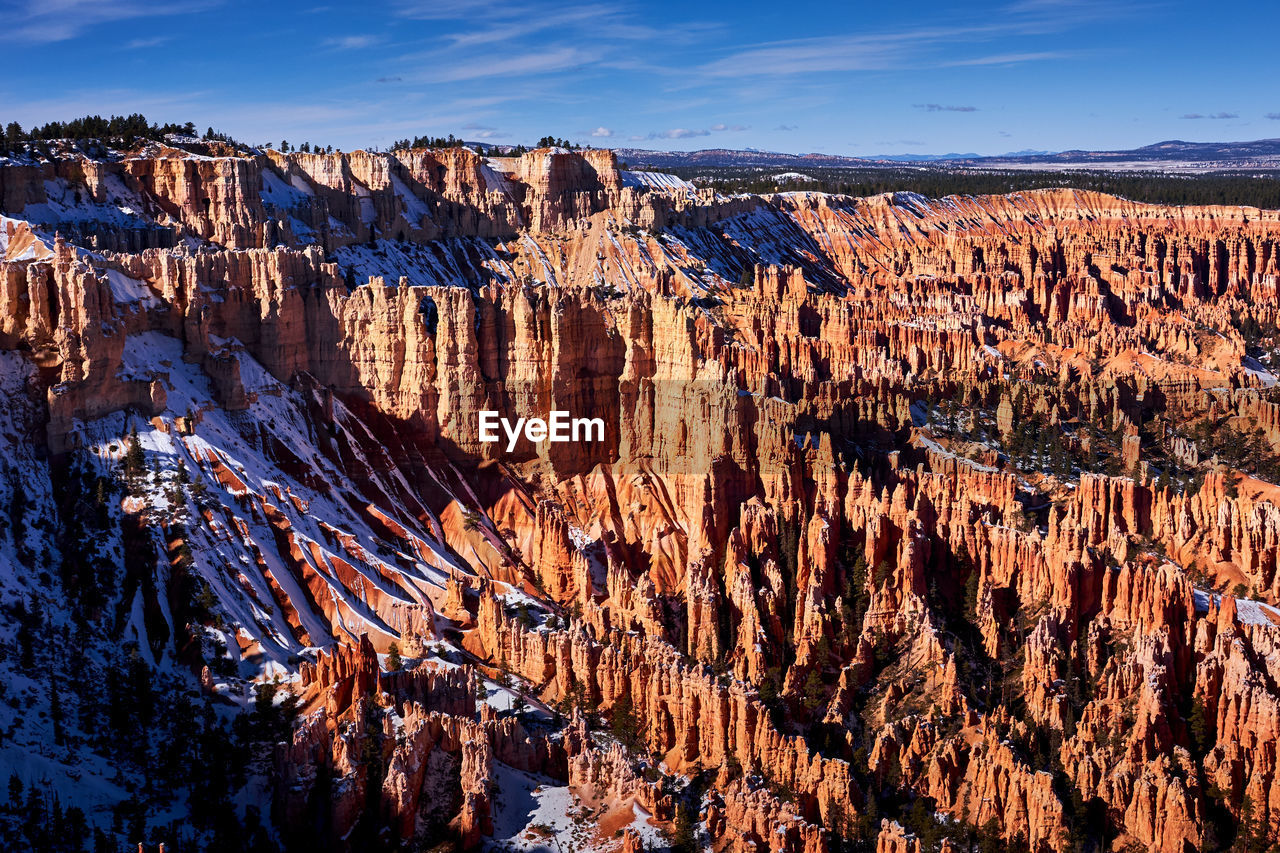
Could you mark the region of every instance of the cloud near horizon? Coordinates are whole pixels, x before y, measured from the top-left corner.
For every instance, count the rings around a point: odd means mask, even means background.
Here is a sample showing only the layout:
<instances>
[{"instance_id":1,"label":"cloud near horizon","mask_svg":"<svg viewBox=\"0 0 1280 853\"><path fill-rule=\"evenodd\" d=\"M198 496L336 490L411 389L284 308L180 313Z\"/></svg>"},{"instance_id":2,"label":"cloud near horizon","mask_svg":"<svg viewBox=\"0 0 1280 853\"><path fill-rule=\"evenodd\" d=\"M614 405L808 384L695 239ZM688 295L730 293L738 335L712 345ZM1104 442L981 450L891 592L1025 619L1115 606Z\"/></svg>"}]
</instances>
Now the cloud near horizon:
<instances>
[{"instance_id":1,"label":"cloud near horizon","mask_svg":"<svg viewBox=\"0 0 1280 853\"><path fill-rule=\"evenodd\" d=\"M630 140L685 139L708 136L713 133L734 132L742 132L750 129L750 125L717 123L704 128L674 128L662 131L653 131L646 134L639 134L630 136Z\"/></svg>"},{"instance_id":2,"label":"cloud near horizon","mask_svg":"<svg viewBox=\"0 0 1280 853\"><path fill-rule=\"evenodd\" d=\"M969 113L978 111L977 106L965 105L944 105L936 103L928 103L926 104L912 104L913 108L930 112L952 112Z\"/></svg>"}]
</instances>

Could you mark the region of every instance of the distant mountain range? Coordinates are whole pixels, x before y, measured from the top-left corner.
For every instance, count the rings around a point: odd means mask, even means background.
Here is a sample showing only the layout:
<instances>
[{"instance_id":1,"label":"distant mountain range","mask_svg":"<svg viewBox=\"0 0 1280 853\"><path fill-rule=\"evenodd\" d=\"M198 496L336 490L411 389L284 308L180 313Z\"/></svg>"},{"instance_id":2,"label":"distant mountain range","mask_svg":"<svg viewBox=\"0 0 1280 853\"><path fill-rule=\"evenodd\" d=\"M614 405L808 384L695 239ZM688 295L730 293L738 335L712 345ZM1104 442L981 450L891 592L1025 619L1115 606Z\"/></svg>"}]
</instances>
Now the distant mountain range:
<instances>
[{"instance_id":1,"label":"distant mountain range","mask_svg":"<svg viewBox=\"0 0 1280 853\"><path fill-rule=\"evenodd\" d=\"M1009 152L998 155L982 155L974 152L966 153L926 154L895 154L877 155L870 159L909 163L914 162L934 162L959 160L982 159L989 157L1010 158L1043 155L1054 153L1045 150L1026 149L1016 152Z\"/></svg>"},{"instance_id":2,"label":"distant mountain range","mask_svg":"<svg viewBox=\"0 0 1280 853\"><path fill-rule=\"evenodd\" d=\"M617 148L618 158L633 167L663 168L682 167L756 167L768 169L841 168L890 168L916 163L936 167L1038 169L1096 169L1122 171L1170 171L1188 173L1228 170L1280 171L1280 138L1238 142L1193 142L1170 140L1134 149L1101 151L1073 150L1058 152L1022 151L992 156L956 153L932 155L905 154L856 157L815 153L793 154L755 150L713 149L686 152Z\"/></svg>"},{"instance_id":3,"label":"distant mountain range","mask_svg":"<svg viewBox=\"0 0 1280 853\"><path fill-rule=\"evenodd\" d=\"M750 167L799 169L808 168L862 168L882 166L886 163L874 159L814 153L804 154L791 154L756 150L710 149L687 152L668 152L640 149L620 148L615 150L619 159L633 167L646 166L656 168L685 167Z\"/></svg>"},{"instance_id":4,"label":"distant mountain range","mask_svg":"<svg viewBox=\"0 0 1280 853\"><path fill-rule=\"evenodd\" d=\"M1169 140L1129 150L1093 151L1079 150L1015 156L963 158L946 161L960 165L973 165L993 167L1005 166L1027 168L1096 168L1127 171L1153 170L1191 172L1229 170L1280 170L1280 138L1236 142L1190 142L1179 140Z\"/></svg>"}]
</instances>

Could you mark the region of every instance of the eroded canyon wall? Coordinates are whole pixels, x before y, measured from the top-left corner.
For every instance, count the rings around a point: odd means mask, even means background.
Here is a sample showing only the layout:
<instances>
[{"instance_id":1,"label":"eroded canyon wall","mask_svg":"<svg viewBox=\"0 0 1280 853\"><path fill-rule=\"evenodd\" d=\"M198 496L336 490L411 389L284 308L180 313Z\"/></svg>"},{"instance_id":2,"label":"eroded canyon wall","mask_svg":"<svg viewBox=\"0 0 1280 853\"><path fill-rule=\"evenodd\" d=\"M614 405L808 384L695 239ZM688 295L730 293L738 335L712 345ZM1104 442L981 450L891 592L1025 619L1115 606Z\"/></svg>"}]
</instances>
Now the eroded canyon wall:
<instances>
[{"instance_id":1,"label":"eroded canyon wall","mask_svg":"<svg viewBox=\"0 0 1280 853\"><path fill-rule=\"evenodd\" d=\"M154 655L203 675L204 690L241 703L277 675L302 718L274 757L274 819L283 833L323 824L339 849L377 825L403 839L451 831L469 845L495 832L496 794L512 769L556 780L606 807L628 800L665 825L688 814L715 848L828 851L863 842L888 851L967 845L980 835L1040 851L1133 845L1173 853L1271 832L1280 806L1274 751L1280 493L1269 465L1280 419L1257 329L1275 331L1278 214L1243 208L1168 208L1062 189L986 198L719 196L703 189L652 189L605 152L540 151L506 160L456 150L221 158L163 157L0 167L6 254L0 265L0 340L10 375L7 447L17 449L7 489L37 487L50 460L81 458L124 485L108 523L150 537L156 553L117 555L141 584L135 632ZM600 443L480 442L479 411L516 418L562 410L604 419ZM629 825L607 843L635 850L643 827ZM1247 460L1217 439L1229 428L1252 448ZM203 611L187 602L186 577L209 591Z\"/></svg>"}]
</instances>

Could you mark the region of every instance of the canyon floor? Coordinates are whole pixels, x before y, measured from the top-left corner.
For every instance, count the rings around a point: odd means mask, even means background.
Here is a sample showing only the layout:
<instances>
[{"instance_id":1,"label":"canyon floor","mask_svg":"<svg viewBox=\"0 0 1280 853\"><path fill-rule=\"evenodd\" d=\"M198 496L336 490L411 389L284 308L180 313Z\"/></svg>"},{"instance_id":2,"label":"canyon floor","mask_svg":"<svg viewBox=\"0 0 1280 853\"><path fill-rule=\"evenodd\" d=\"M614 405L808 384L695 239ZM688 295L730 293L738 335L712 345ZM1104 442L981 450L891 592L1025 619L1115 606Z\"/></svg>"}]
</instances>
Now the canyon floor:
<instances>
[{"instance_id":1,"label":"canyon floor","mask_svg":"<svg viewBox=\"0 0 1280 853\"><path fill-rule=\"evenodd\" d=\"M0 770L0 828L15 850L300 850L721 851L1269 851L1280 839L1280 572L1279 212L1245 207L1164 207L1066 188L977 197L716 194L674 177L620 169L613 152L548 149L490 159L464 148L328 154L181 150L154 143L128 153L55 146L47 158L0 160ZM598 442L481 442L480 411L515 419L560 411L605 422Z\"/></svg>"}]
</instances>

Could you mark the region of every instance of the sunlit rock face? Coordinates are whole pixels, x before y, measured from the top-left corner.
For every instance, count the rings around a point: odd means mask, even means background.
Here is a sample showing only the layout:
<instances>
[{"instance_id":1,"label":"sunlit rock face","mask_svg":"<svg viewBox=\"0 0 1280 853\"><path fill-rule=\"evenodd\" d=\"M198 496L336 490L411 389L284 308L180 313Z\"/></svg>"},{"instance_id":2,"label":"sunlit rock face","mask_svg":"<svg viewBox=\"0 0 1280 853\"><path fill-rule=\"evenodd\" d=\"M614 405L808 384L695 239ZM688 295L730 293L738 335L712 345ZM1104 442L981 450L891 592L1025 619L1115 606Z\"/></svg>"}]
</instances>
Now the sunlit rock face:
<instances>
[{"instance_id":1,"label":"sunlit rock face","mask_svg":"<svg viewBox=\"0 0 1280 853\"><path fill-rule=\"evenodd\" d=\"M255 770L236 783L277 837L348 851L396 841L637 851L677 838L732 851L966 850L978 840L1027 850L1215 848L1275 834L1277 693L1280 402L1273 391L1280 220L1273 210L1159 207L1063 189L984 198L720 196L671 178L621 171L612 153L542 150L507 159L450 149L231 157L155 156L0 165L0 437L10 529L0 546L5 602L30 601L59 625L86 624L106 668L127 649L166 691L196 690L224 716L296 706L274 731L243 742ZM481 440L480 415L546 419L554 410L603 421L597 441ZM57 744L34 713L11 741L32 754L77 758L95 780L114 777L125 758L77 735ZM5 685L67 666L22 645L14 615ZM72 804L106 827L128 786ZM69 679L59 701L77 721L91 687ZM70 793L72 776L59 764L43 771Z\"/></svg>"}]
</instances>

